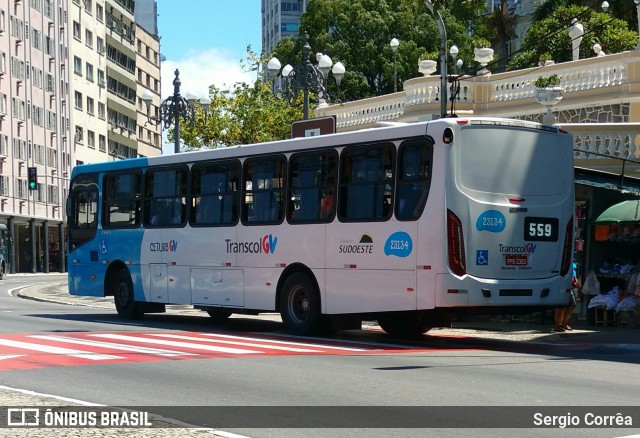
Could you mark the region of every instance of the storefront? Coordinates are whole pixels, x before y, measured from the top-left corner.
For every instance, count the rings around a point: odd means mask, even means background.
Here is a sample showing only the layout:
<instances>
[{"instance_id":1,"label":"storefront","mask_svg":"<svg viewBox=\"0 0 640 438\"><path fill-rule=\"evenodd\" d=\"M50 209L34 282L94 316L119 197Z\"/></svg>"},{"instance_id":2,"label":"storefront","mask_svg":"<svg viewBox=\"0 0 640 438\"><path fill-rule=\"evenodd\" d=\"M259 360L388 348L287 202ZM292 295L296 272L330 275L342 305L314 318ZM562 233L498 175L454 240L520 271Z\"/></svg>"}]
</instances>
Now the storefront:
<instances>
[{"instance_id":1,"label":"storefront","mask_svg":"<svg viewBox=\"0 0 640 438\"><path fill-rule=\"evenodd\" d=\"M616 308L609 308L607 313L603 312L602 303L595 307L598 302L604 303L604 296L616 297L616 302L620 303L627 295L635 295L635 273L640 270L640 222L612 223L595 223L600 215L610 207L626 201L640 200L640 180L626 177L623 181L616 175L576 168L575 248L574 259L577 266L577 275L582 287L579 302L575 312L579 318L586 319L590 324L615 325L616 319ZM598 281L589 280L589 273ZM613 306L612 297L609 306ZM633 278L634 284L629 284Z\"/></svg>"},{"instance_id":2,"label":"storefront","mask_svg":"<svg viewBox=\"0 0 640 438\"><path fill-rule=\"evenodd\" d=\"M65 229L62 223L10 216L5 218L0 218L0 223L6 224L9 236L7 273L66 272L64 251Z\"/></svg>"}]
</instances>

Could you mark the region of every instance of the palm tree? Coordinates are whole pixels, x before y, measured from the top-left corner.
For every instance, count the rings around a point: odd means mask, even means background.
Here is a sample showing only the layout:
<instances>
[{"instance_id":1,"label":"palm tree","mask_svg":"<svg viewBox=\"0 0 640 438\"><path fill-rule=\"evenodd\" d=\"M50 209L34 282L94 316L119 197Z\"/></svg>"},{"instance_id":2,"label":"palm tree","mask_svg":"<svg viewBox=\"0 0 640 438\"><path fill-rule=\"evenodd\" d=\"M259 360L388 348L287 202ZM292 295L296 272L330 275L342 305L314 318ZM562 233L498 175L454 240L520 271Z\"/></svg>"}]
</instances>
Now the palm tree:
<instances>
[{"instance_id":1,"label":"palm tree","mask_svg":"<svg viewBox=\"0 0 640 438\"><path fill-rule=\"evenodd\" d=\"M508 58L507 45L510 40L517 37L516 31L517 19L516 15L510 15L507 0L500 0L500 8L496 8L489 20L488 24L488 28L494 35L494 40L498 61L497 71L504 71L508 62Z\"/></svg>"}]
</instances>

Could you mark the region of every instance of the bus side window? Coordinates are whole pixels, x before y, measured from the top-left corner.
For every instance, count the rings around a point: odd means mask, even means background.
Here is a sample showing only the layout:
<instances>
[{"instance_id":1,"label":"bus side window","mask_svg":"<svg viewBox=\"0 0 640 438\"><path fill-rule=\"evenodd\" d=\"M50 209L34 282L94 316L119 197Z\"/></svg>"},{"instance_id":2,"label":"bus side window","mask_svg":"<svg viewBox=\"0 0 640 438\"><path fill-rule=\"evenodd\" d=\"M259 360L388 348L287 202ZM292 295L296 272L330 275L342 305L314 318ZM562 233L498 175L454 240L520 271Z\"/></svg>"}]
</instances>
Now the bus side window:
<instances>
[{"instance_id":1,"label":"bus side window","mask_svg":"<svg viewBox=\"0 0 640 438\"><path fill-rule=\"evenodd\" d=\"M246 164L245 179L245 202L243 206L243 220L250 223L277 223L282 220L284 211L284 190L283 186L284 181L285 157L277 157L263 158L247 160Z\"/></svg>"},{"instance_id":2,"label":"bus side window","mask_svg":"<svg viewBox=\"0 0 640 438\"><path fill-rule=\"evenodd\" d=\"M348 220L383 220L389 217L391 205L391 183L393 176L393 145L386 144L347 149L343 154L343 159L341 180L340 205L341 219Z\"/></svg>"},{"instance_id":3,"label":"bus side window","mask_svg":"<svg viewBox=\"0 0 640 438\"><path fill-rule=\"evenodd\" d=\"M321 152L299 153L292 155L289 161L290 165L289 178L289 193L288 197L289 205L288 220L293 223L329 222L333 220L334 212L333 194L335 190L337 166L337 153L333 151L323 151Z\"/></svg>"},{"instance_id":4,"label":"bus side window","mask_svg":"<svg viewBox=\"0 0 640 438\"><path fill-rule=\"evenodd\" d=\"M399 150L398 167L398 175L395 212L396 218L400 220L414 220L420 217L425 206L429 191L431 176L431 166L433 150L432 145L422 140L418 142L414 141L405 142L401 145Z\"/></svg>"}]
</instances>

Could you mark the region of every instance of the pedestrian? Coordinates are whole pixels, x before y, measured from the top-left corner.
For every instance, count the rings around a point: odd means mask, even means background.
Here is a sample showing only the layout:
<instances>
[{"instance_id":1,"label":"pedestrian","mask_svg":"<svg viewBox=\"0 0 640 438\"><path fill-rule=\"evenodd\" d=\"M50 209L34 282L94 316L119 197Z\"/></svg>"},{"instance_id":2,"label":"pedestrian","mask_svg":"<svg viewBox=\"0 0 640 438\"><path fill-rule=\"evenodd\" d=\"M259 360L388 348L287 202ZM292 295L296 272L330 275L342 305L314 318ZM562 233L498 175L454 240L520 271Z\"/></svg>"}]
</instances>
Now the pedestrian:
<instances>
[{"instance_id":1,"label":"pedestrian","mask_svg":"<svg viewBox=\"0 0 640 438\"><path fill-rule=\"evenodd\" d=\"M577 303L576 300L576 292L579 287L579 282L576 274L577 266L574 262L573 266L572 283L572 288L570 294L570 300L567 306L554 309L554 326L553 331L556 332L572 331L573 330L569 324L569 321L572 315L574 309Z\"/></svg>"}]
</instances>

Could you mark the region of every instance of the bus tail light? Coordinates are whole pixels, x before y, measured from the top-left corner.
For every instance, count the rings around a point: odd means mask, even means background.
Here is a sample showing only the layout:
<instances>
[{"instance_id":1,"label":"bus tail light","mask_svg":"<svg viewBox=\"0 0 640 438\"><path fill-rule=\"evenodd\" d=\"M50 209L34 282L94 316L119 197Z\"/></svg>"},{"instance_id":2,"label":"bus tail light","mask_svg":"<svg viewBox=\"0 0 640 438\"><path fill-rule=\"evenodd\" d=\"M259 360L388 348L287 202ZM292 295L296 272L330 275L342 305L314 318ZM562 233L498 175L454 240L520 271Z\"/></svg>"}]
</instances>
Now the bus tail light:
<instances>
[{"instance_id":1,"label":"bus tail light","mask_svg":"<svg viewBox=\"0 0 640 438\"><path fill-rule=\"evenodd\" d=\"M562 259L560 271L560 275L564 277L568 273L571 266L571 261L573 241L573 216L568 223L566 228Z\"/></svg>"},{"instance_id":2,"label":"bus tail light","mask_svg":"<svg viewBox=\"0 0 640 438\"><path fill-rule=\"evenodd\" d=\"M454 274L461 276L466 273L465 249L464 246L463 231L461 222L457 216L451 211L447 209L447 227L449 267Z\"/></svg>"}]
</instances>

